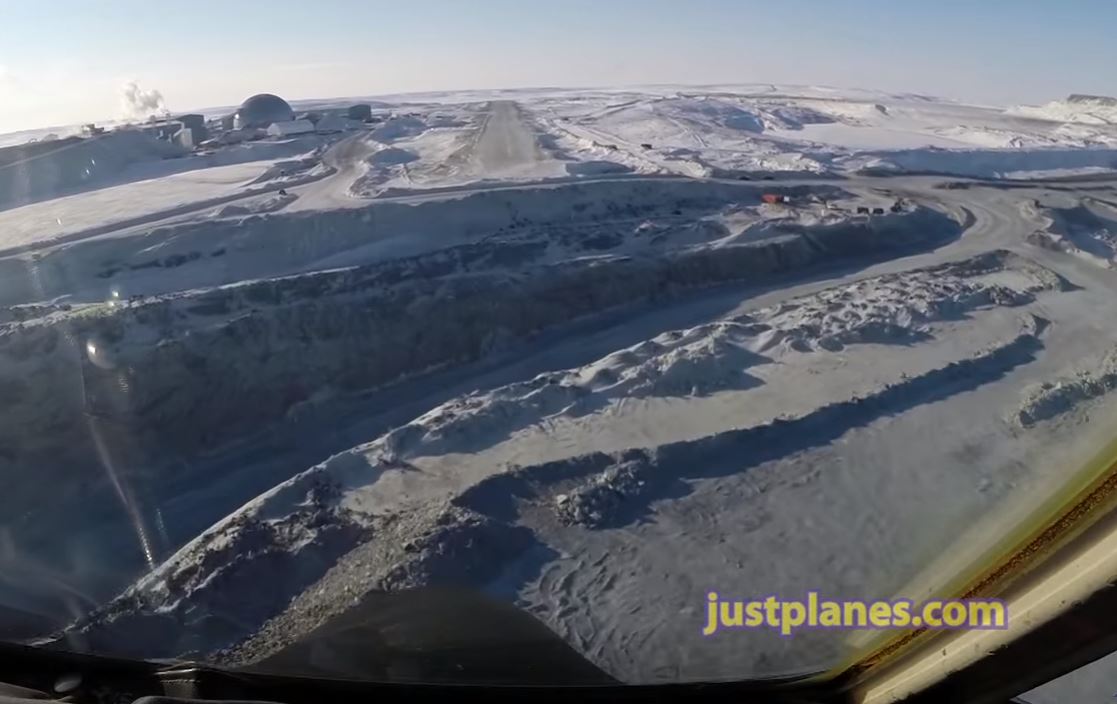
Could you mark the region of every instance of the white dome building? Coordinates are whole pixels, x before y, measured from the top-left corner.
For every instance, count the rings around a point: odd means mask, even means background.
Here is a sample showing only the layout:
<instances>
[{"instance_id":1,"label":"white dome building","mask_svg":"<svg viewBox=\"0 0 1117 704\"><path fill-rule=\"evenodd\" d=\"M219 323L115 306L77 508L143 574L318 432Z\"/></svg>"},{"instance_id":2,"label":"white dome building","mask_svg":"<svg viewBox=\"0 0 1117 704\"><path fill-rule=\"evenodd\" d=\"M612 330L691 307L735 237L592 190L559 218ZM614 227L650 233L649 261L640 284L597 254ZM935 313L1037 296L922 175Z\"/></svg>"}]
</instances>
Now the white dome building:
<instances>
[{"instance_id":1,"label":"white dome building","mask_svg":"<svg viewBox=\"0 0 1117 704\"><path fill-rule=\"evenodd\" d=\"M292 121L295 116L291 106L283 99L275 95L266 93L252 96L243 102L234 115L234 125L235 129L256 128L268 128L272 123Z\"/></svg>"}]
</instances>

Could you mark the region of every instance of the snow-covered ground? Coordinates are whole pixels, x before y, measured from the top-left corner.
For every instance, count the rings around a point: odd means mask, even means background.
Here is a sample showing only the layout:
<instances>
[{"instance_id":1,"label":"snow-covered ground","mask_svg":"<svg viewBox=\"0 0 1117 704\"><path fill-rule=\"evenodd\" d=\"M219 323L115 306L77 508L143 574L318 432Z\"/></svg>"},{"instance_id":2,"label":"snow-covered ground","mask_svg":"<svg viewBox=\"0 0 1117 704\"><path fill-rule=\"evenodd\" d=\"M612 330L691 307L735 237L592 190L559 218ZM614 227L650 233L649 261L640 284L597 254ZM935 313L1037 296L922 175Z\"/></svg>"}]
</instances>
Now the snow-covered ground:
<instances>
[{"instance_id":1,"label":"snow-covered ground","mask_svg":"<svg viewBox=\"0 0 1117 704\"><path fill-rule=\"evenodd\" d=\"M565 95L541 97L528 104L547 121L548 130L566 151L583 159L608 159L633 168L660 169L698 175L750 173L843 173L868 166L992 177L1004 171L999 159L1054 161L1065 167L1096 166L1091 158L1113 167L1117 133L1110 124L1086 125L1025 115L1016 110L966 105L914 96L865 93L843 97L816 90L779 92L776 90L684 91L646 95L593 94L573 99ZM889 153L903 149L902 160L892 160ZM974 161L989 162L988 166L974 167ZM1088 152L1081 147L1094 147L1097 153ZM860 156L867 151L874 162ZM1055 156L1046 151L1064 149Z\"/></svg>"},{"instance_id":2,"label":"snow-covered ground","mask_svg":"<svg viewBox=\"0 0 1117 704\"><path fill-rule=\"evenodd\" d=\"M1054 107L999 109L911 95L787 86L661 87L607 90L524 90L378 97L377 122L338 134L215 146L203 153L169 154L133 135L111 168L74 175L98 142L36 153L33 184L13 152L0 151L0 177L27 187L0 203L0 460L5 485L0 604L40 615L72 646L151 657L206 657L240 665L268 656L375 591L431 586L466 587L522 606L609 674L630 681L741 678L825 667L852 647L840 634L816 632L785 639L762 631L700 638L704 592L877 598L924 595L936 585L911 580L978 518L1055 480L1050 470L1101 436L1115 401L1117 212L1117 128L1101 118L1105 101L1080 97Z\"/></svg>"}]
</instances>

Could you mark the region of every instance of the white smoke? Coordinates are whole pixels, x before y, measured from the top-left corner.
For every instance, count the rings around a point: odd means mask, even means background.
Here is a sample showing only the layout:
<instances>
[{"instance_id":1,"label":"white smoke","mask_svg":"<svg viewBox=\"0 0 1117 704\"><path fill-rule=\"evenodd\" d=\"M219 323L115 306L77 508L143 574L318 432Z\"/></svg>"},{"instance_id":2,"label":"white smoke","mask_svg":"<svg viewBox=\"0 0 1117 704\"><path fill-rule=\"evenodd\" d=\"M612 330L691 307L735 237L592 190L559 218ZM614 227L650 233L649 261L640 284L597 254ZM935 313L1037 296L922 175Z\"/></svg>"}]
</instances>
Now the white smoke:
<instances>
[{"instance_id":1,"label":"white smoke","mask_svg":"<svg viewBox=\"0 0 1117 704\"><path fill-rule=\"evenodd\" d=\"M129 81L122 86L120 93L122 110L126 118L135 119L146 119L152 116L160 116L168 114L161 92L155 89L146 90L140 87L136 81Z\"/></svg>"}]
</instances>

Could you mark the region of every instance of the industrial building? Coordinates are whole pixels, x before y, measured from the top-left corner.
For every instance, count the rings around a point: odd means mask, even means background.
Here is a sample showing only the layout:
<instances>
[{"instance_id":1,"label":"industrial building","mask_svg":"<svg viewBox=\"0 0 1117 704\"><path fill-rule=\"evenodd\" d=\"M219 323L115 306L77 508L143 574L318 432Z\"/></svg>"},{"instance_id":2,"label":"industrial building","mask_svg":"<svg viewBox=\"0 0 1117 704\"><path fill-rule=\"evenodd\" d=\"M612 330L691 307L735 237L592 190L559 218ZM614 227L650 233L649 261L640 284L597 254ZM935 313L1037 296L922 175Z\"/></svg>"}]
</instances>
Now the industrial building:
<instances>
[{"instance_id":1,"label":"industrial building","mask_svg":"<svg viewBox=\"0 0 1117 704\"><path fill-rule=\"evenodd\" d=\"M315 124L316 131L319 133L336 133L361 128L363 123L344 117L337 115L327 115L320 118Z\"/></svg>"},{"instance_id":2,"label":"industrial building","mask_svg":"<svg viewBox=\"0 0 1117 704\"><path fill-rule=\"evenodd\" d=\"M200 128L194 128L183 126L171 136L171 141L187 150L193 150L203 142L208 137L208 133L204 127Z\"/></svg>"},{"instance_id":3,"label":"industrial building","mask_svg":"<svg viewBox=\"0 0 1117 704\"><path fill-rule=\"evenodd\" d=\"M206 126L204 116L200 114L185 114L176 118L178 123L182 125L181 129L175 132L172 137L172 141L186 149L194 149L209 138L209 131Z\"/></svg>"},{"instance_id":4,"label":"industrial building","mask_svg":"<svg viewBox=\"0 0 1117 704\"><path fill-rule=\"evenodd\" d=\"M281 138L314 133L324 134L337 133L361 128L365 120L352 118L354 114L372 119L370 105L354 105L344 111L309 111L296 114L288 102L273 94L262 93L249 97L230 115L210 121L208 125L219 133L211 139L205 118L202 114L188 114L147 126L158 138L175 143L187 149L196 149L204 143L219 144L232 144L268 136Z\"/></svg>"},{"instance_id":5,"label":"industrial building","mask_svg":"<svg viewBox=\"0 0 1117 704\"><path fill-rule=\"evenodd\" d=\"M356 120L364 122L370 121L372 116L371 107L369 104L356 104L349 107L347 113L348 118L352 120Z\"/></svg>"},{"instance_id":6,"label":"industrial building","mask_svg":"<svg viewBox=\"0 0 1117 704\"><path fill-rule=\"evenodd\" d=\"M234 129L259 128L267 128L274 123L289 122L295 120L295 114L290 105L283 99L275 95L266 93L252 96L243 102L234 115Z\"/></svg>"},{"instance_id":7,"label":"industrial building","mask_svg":"<svg viewBox=\"0 0 1117 704\"><path fill-rule=\"evenodd\" d=\"M193 113L195 114L184 114L177 117L176 120L186 127L195 128L205 128L205 115Z\"/></svg>"},{"instance_id":8,"label":"industrial building","mask_svg":"<svg viewBox=\"0 0 1117 704\"><path fill-rule=\"evenodd\" d=\"M140 126L141 131L159 140L173 143L188 150L192 150L209 138L209 133L203 116L199 114L188 114L176 118L155 120Z\"/></svg>"},{"instance_id":9,"label":"industrial building","mask_svg":"<svg viewBox=\"0 0 1117 704\"><path fill-rule=\"evenodd\" d=\"M282 137L311 133L315 131L315 125L307 120L274 121L267 129L267 134L271 136Z\"/></svg>"},{"instance_id":10,"label":"industrial building","mask_svg":"<svg viewBox=\"0 0 1117 704\"><path fill-rule=\"evenodd\" d=\"M152 120L141 127L141 130L157 139L165 141L173 141L174 135L183 128L183 124L176 120L168 119Z\"/></svg>"}]
</instances>

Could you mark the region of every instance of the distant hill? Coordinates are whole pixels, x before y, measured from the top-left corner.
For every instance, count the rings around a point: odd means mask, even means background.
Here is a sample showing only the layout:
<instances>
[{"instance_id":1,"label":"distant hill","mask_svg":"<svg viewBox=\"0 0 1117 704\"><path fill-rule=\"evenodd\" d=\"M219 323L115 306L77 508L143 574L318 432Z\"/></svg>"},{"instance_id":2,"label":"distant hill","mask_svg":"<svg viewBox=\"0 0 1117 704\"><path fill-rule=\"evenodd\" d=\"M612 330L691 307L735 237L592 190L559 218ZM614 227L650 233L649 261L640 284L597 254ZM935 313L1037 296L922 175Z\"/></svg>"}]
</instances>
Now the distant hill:
<instances>
[{"instance_id":1,"label":"distant hill","mask_svg":"<svg viewBox=\"0 0 1117 704\"><path fill-rule=\"evenodd\" d=\"M1041 106L1019 106L1009 109L1010 113L1046 120L1094 125L1117 125L1117 97L1082 94L1071 94L1064 100L1051 102Z\"/></svg>"},{"instance_id":2,"label":"distant hill","mask_svg":"<svg viewBox=\"0 0 1117 704\"><path fill-rule=\"evenodd\" d=\"M1070 103L1099 105L1109 107L1117 107L1117 98L1106 96L1083 94L1070 94L1066 102Z\"/></svg>"}]
</instances>

